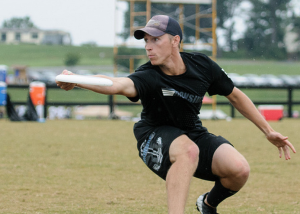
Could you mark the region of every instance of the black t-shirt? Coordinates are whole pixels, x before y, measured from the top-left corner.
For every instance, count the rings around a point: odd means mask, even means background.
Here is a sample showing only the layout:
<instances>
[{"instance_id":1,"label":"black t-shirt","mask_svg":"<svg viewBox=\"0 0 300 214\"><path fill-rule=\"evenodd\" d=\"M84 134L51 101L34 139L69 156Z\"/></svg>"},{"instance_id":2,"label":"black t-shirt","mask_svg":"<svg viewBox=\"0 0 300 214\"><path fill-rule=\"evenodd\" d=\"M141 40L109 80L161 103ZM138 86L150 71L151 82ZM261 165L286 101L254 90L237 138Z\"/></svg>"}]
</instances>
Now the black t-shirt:
<instances>
[{"instance_id":1,"label":"black t-shirt","mask_svg":"<svg viewBox=\"0 0 300 214\"><path fill-rule=\"evenodd\" d=\"M186 131L196 129L201 129L205 130L198 116L202 105L202 100L207 91L211 95L217 94L227 96L232 92L234 86L231 80L226 74L223 69L219 67L216 63L207 56L200 53L188 53L182 52L181 55L186 67L186 72L180 75L172 76L164 74L158 66L153 66L150 61L138 68L135 73L128 76L133 82L138 93L137 97L129 98L132 102L137 102L140 98L143 108L141 115L141 122L148 126L155 126L168 125L176 127Z\"/></svg>"}]
</instances>

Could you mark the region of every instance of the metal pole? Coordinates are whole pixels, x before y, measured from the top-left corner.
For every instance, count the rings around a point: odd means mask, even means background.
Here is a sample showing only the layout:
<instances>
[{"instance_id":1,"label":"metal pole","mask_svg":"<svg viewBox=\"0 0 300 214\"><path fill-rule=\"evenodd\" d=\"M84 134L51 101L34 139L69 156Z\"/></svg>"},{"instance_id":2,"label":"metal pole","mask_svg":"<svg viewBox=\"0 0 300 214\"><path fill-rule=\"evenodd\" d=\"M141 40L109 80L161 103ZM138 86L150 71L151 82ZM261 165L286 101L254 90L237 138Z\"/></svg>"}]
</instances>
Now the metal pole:
<instances>
[{"instance_id":1,"label":"metal pole","mask_svg":"<svg viewBox=\"0 0 300 214\"><path fill-rule=\"evenodd\" d=\"M288 90L288 117L291 118L293 117L292 112L292 98L293 88L289 87Z\"/></svg>"},{"instance_id":2,"label":"metal pole","mask_svg":"<svg viewBox=\"0 0 300 214\"><path fill-rule=\"evenodd\" d=\"M196 15L195 20L195 39L197 44L197 40L198 41L200 36L199 35L200 22L198 14L199 14L200 8L199 8L200 6L196 4L195 7L195 11Z\"/></svg>"},{"instance_id":3,"label":"metal pole","mask_svg":"<svg viewBox=\"0 0 300 214\"><path fill-rule=\"evenodd\" d=\"M109 99L109 103L110 111L109 118L112 119L116 119L116 117L114 109L114 96L113 95L109 95L108 97Z\"/></svg>"},{"instance_id":4,"label":"metal pole","mask_svg":"<svg viewBox=\"0 0 300 214\"><path fill-rule=\"evenodd\" d=\"M44 103L44 117L46 120L47 116L47 109L48 105L47 100L48 90L47 89L47 85L45 85L45 96L44 100L45 98Z\"/></svg>"},{"instance_id":5,"label":"metal pole","mask_svg":"<svg viewBox=\"0 0 300 214\"><path fill-rule=\"evenodd\" d=\"M212 33L213 45L212 56L215 61L217 56L217 51L216 32L217 22L216 24L217 18L217 13L216 9L217 11L216 3L217 5L217 0L212 0Z\"/></svg>"},{"instance_id":6,"label":"metal pole","mask_svg":"<svg viewBox=\"0 0 300 214\"><path fill-rule=\"evenodd\" d=\"M231 117L234 118L235 118L235 109L233 105L231 104L230 103L231 109Z\"/></svg>"},{"instance_id":7,"label":"metal pole","mask_svg":"<svg viewBox=\"0 0 300 214\"><path fill-rule=\"evenodd\" d=\"M130 73L133 73L134 71L134 58L130 58L130 68L129 69Z\"/></svg>"},{"instance_id":8,"label":"metal pole","mask_svg":"<svg viewBox=\"0 0 300 214\"><path fill-rule=\"evenodd\" d=\"M179 23L182 30L182 35L184 35L184 10L183 12L184 8L183 4L179 4L179 12L180 10L179 19ZM183 51L183 40L182 40L180 48L180 51Z\"/></svg>"},{"instance_id":9,"label":"metal pole","mask_svg":"<svg viewBox=\"0 0 300 214\"><path fill-rule=\"evenodd\" d=\"M146 5L146 23L150 20L151 16L151 1L149 0L147 0Z\"/></svg>"},{"instance_id":10,"label":"metal pole","mask_svg":"<svg viewBox=\"0 0 300 214\"><path fill-rule=\"evenodd\" d=\"M130 1L130 36L133 36L133 32L134 28L133 29L134 25L133 27L134 21L134 14L133 16L134 11L134 7L135 3L134 1Z\"/></svg>"}]
</instances>

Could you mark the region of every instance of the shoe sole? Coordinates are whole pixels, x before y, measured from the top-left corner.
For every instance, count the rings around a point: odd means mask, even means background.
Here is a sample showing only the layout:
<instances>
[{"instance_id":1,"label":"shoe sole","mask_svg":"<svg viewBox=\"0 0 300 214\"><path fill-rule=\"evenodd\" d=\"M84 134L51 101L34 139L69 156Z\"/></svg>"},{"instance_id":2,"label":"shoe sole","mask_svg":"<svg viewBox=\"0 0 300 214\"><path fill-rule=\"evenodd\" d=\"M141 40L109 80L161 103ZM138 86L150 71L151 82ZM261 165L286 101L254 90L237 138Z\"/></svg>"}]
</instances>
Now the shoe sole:
<instances>
[{"instance_id":1,"label":"shoe sole","mask_svg":"<svg viewBox=\"0 0 300 214\"><path fill-rule=\"evenodd\" d=\"M196 206L198 211L202 214L202 209L201 209L203 205L202 202L203 204L203 199L204 195L203 195L199 196L199 197L196 202Z\"/></svg>"}]
</instances>

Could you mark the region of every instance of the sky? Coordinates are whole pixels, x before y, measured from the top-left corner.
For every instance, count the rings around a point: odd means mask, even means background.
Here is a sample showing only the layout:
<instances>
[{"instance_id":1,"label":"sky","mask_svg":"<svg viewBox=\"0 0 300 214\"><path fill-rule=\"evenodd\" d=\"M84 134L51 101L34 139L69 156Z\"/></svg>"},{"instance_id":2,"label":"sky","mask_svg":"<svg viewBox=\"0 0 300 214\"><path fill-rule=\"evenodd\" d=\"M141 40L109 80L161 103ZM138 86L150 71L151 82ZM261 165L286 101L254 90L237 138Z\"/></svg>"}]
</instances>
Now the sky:
<instances>
[{"instance_id":1,"label":"sky","mask_svg":"<svg viewBox=\"0 0 300 214\"><path fill-rule=\"evenodd\" d=\"M61 30L69 32L71 35L73 44L78 45L89 42L95 42L101 46L114 46L115 24L115 0L0 0L0 26L2 26L3 21L11 19L13 17L22 17L29 16L34 24L41 29L46 30Z\"/></svg>"},{"instance_id":2,"label":"sky","mask_svg":"<svg viewBox=\"0 0 300 214\"><path fill-rule=\"evenodd\" d=\"M14 17L22 17L29 16L35 25L41 29L46 30L61 30L69 32L71 35L73 45L79 45L84 43L93 42L100 46L113 46L117 41L115 39L115 32L120 32L123 24L122 21L122 14L126 9L126 4L123 2L115 0L0 0L0 27L4 20L8 20ZM298 15L300 15L300 5L299 0L292 0L292 3ZM239 32L242 32L245 28L244 23L238 23ZM118 10L115 9L117 5ZM222 32L218 35L221 36Z\"/></svg>"}]
</instances>

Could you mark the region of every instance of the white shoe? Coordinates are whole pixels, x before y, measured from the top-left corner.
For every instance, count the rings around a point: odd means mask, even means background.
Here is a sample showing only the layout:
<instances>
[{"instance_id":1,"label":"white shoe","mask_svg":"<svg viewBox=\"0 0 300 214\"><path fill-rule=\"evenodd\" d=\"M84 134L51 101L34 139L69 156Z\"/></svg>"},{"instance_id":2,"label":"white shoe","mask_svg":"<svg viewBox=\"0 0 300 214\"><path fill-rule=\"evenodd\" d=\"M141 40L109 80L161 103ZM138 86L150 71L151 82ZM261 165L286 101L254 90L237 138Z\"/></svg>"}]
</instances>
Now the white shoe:
<instances>
[{"instance_id":1,"label":"white shoe","mask_svg":"<svg viewBox=\"0 0 300 214\"><path fill-rule=\"evenodd\" d=\"M208 192L204 194L199 196L196 202L197 210L202 214L217 214L217 209L215 208L209 207L211 206L206 205L204 201L207 196L209 192Z\"/></svg>"}]
</instances>

